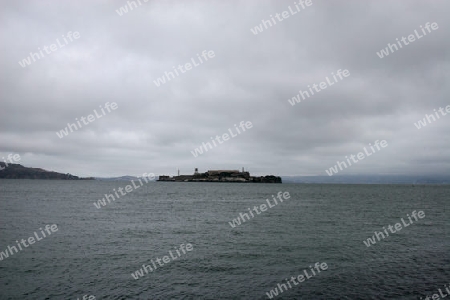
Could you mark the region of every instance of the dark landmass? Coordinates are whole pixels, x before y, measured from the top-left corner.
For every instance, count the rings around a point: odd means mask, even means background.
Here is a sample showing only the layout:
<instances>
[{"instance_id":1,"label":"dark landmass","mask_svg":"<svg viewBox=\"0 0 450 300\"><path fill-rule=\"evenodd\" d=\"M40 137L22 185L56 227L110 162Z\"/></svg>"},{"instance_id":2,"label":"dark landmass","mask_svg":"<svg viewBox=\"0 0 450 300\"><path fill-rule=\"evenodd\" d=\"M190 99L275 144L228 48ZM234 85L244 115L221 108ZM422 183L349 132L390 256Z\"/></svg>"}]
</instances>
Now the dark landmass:
<instances>
[{"instance_id":1,"label":"dark landmass","mask_svg":"<svg viewBox=\"0 0 450 300\"><path fill-rule=\"evenodd\" d=\"M91 177L87 178L83 178L69 174L69 173L66 174L49 171L39 168L33 168L25 167L19 164L7 164L3 162L0 162L0 179L40 179L63 180L95 180Z\"/></svg>"},{"instance_id":2,"label":"dark landmass","mask_svg":"<svg viewBox=\"0 0 450 300\"><path fill-rule=\"evenodd\" d=\"M237 170L210 170L204 173L199 173L196 168L193 175L180 175L171 177L163 175L159 176L157 181L174 182L230 182L253 183L282 183L281 177L271 175L263 176L250 176L251 173Z\"/></svg>"},{"instance_id":3,"label":"dark landmass","mask_svg":"<svg viewBox=\"0 0 450 300\"><path fill-rule=\"evenodd\" d=\"M440 175L365 175L337 175L333 176L282 176L283 182L286 183L302 183L325 184L450 184L450 176Z\"/></svg>"}]
</instances>

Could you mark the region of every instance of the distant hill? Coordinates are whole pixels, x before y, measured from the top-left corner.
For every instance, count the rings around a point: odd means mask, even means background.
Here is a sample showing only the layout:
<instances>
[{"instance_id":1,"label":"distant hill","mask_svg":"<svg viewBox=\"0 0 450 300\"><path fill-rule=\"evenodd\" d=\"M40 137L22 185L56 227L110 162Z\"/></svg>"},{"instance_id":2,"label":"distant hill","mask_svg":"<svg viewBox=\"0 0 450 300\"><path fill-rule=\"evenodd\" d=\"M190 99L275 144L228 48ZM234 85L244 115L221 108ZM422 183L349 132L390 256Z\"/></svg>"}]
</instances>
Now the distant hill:
<instances>
[{"instance_id":1,"label":"distant hill","mask_svg":"<svg viewBox=\"0 0 450 300\"><path fill-rule=\"evenodd\" d=\"M334 176L282 176L283 183L304 183L327 184L450 184L450 176L438 175L416 175L418 176L410 175L336 175Z\"/></svg>"},{"instance_id":2,"label":"distant hill","mask_svg":"<svg viewBox=\"0 0 450 300\"><path fill-rule=\"evenodd\" d=\"M126 176L114 177L95 177L96 180L103 181L129 181L133 180L136 181L141 178L143 177L141 175L140 177L127 175ZM155 178L151 179L150 177L147 177L147 180L150 181L156 181L156 179L160 176L156 175Z\"/></svg>"},{"instance_id":3,"label":"distant hill","mask_svg":"<svg viewBox=\"0 0 450 300\"><path fill-rule=\"evenodd\" d=\"M139 177L131 176L121 176L119 177L95 177L96 180L105 181L126 181L137 180L138 178Z\"/></svg>"},{"instance_id":4,"label":"distant hill","mask_svg":"<svg viewBox=\"0 0 450 300\"><path fill-rule=\"evenodd\" d=\"M49 171L39 168L33 168L25 167L19 164L5 164L4 162L0 162L0 179L40 179L63 180L92 180L95 178L83 178L69 174L69 173L66 174Z\"/></svg>"}]
</instances>

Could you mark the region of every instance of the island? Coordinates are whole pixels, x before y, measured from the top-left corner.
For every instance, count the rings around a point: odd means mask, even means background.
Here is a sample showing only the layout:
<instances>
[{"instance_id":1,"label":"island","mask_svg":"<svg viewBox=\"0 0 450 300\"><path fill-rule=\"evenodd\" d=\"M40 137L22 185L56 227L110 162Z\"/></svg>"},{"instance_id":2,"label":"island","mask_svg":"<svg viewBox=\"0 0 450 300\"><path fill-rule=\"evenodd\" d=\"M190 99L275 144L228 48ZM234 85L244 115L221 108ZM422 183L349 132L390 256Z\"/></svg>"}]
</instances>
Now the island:
<instances>
[{"instance_id":1,"label":"island","mask_svg":"<svg viewBox=\"0 0 450 300\"><path fill-rule=\"evenodd\" d=\"M157 181L162 182L222 182L253 183L282 183L281 177L277 176L270 175L262 176L251 176L249 172L242 170L243 171L235 170L208 170L207 172L201 173L198 172L198 168L195 168L194 174L190 175L180 175L178 171L178 176L174 176L160 175Z\"/></svg>"}]
</instances>

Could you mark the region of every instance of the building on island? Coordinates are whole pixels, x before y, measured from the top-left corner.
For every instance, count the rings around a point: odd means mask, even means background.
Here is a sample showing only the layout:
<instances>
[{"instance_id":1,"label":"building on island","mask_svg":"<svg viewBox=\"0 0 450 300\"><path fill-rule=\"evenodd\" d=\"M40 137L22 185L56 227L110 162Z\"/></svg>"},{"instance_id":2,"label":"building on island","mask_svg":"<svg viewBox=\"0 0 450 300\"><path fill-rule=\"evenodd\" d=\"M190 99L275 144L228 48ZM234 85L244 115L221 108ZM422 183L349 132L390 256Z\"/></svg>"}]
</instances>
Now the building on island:
<instances>
[{"instance_id":1,"label":"building on island","mask_svg":"<svg viewBox=\"0 0 450 300\"><path fill-rule=\"evenodd\" d=\"M176 182L239 182L262 183L282 183L281 177L277 176L270 175L264 176L251 176L249 172L245 171L242 167L242 171L236 170L209 170L204 173L199 173L196 167L193 175L180 175L178 171L178 176L170 176L164 175L160 175L157 181Z\"/></svg>"}]
</instances>

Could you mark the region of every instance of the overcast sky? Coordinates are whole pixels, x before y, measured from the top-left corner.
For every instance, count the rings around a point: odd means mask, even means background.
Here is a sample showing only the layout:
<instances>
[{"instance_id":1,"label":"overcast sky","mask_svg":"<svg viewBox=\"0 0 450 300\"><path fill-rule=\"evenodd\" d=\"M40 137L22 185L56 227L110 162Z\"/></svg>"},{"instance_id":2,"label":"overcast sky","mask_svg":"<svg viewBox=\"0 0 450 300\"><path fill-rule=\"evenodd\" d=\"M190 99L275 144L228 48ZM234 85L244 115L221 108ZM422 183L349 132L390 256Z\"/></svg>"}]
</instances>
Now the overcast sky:
<instances>
[{"instance_id":1,"label":"overcast sky","mask_svg":"<svg viewBox=\"0 0 450 300\"><path fill-rule=\"evenodd\" d=\"M116 12L127 1L60 1L52 0L26 1L2 1L0 13L2 55L0 59L0 156L19 153L23 165L83 176L110 176L173 173L179 168L182 174L191 174L196 166L199 170L247 168L254 175L326 175L325 170L378 140L387 140L388 146L338 174L450 174L450 116L444 116L419 130L413 124L438 108L450 105L450 29L450 1L360 1L312 1L312 5L256 35L250 30L271 16L295 8L294 1L266 0L188 1L147 1L121 16ZM349 69L350 76L293 106L287 101L309 85L318 84L339 69ZM254 127L195 158L190 152L211 138L225 133L241 121L251 121ZM412 34L428 22L438 24L438 29L381 59L376 53L402 37ZM214 51L214 57L158 87L153 82L177 65L185 65L204 50ZM118 108L62 138L55 134L81 117L86 117L107 102L117 102ZM34 52L56 43L57 38L63 46L24 67L18 63ZM61 37L71 31L80 33L78 38L66 44Z\"/></svg>"}]
</instances>

